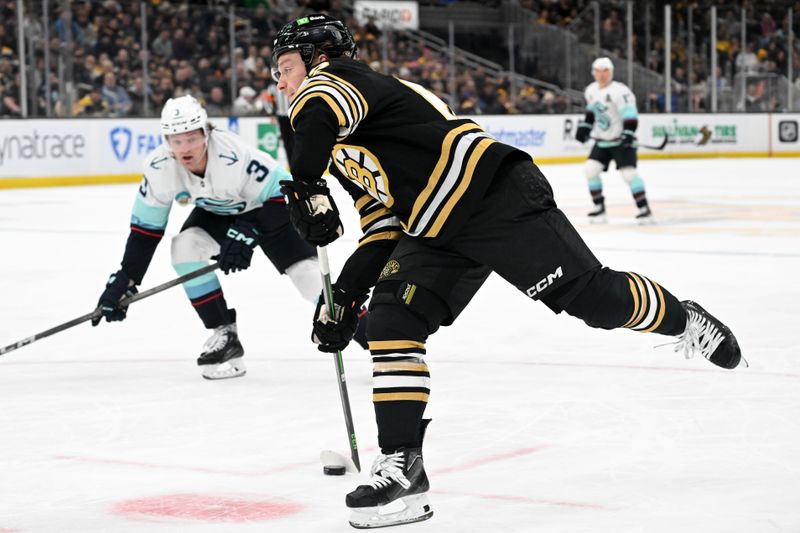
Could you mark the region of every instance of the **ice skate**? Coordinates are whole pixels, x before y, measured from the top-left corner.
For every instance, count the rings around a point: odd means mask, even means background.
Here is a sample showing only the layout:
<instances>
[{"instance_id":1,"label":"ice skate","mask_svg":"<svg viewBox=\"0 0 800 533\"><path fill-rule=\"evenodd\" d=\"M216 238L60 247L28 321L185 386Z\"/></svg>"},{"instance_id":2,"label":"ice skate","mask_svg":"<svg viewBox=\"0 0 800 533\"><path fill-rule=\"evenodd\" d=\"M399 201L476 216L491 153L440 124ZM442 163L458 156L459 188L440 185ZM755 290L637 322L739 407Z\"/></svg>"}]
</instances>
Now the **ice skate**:
<instances>
[{"instance_id":1,"label":"ice skate","mask_svg":"<svg viewBox=\"0 0 800 533\"><path fill-rule=\"evenodd\" d=\"M205 343L203 351L197 361L203 377L210 380L217 380L242 376L247 372L243 360L244 350L238 338L237 328L235 322L215 328L213 334Z\"/></svg>"},{"instance_id":2,"label":"ice skate","mask_svg":"<svg viewBox=\"0 0 800 533\"><path fill-rule=\"evenodd\" d=\"M636 220L639 225L652 225L656 223L653 217L652 212L649 207L646 205L639 208L639 212L636 216Z\"/></svg>"},{"instance_id":3,"label":"ice skate","mask_svg":"<svg viewBox=\"0 0 800 533\"><path fill-rule=\"evenodd\" d=\"M685 331L679 336L675 351L683 351L684 356L688 359L700 354L714 364L723 368L730 369L737 367L741 359L741 352L737 341L731 330L698 304L692 301L680 302L687 314L687 323Z\"/></svg>"},{"instance_id":4,"label":"ice skate","mask_svg":"<svg viewBox=\"0 0 800 533\"><path fill-rule=\"evenodd\" d=\"M607 222L606 211L604 203L595 204L594 209L587 214L589 223L594 224L602 224Z\"/></svg>"},{"instance_id":5,"label":"ice skate","mask_svg":"<svg viewBox=\"0 0 800 533\"><path fill-rule=\"evenodd\" d=\"M431 517L433 512L426 493L429 489L429 483L424 468L421 448L406 448L387 455L378 455L371 468L371 480L369 484L359 486L346 496L346 504L351 510L349 522L351 526L361 529L370 529L423 521Z\"/></svg>"}]
</instances>

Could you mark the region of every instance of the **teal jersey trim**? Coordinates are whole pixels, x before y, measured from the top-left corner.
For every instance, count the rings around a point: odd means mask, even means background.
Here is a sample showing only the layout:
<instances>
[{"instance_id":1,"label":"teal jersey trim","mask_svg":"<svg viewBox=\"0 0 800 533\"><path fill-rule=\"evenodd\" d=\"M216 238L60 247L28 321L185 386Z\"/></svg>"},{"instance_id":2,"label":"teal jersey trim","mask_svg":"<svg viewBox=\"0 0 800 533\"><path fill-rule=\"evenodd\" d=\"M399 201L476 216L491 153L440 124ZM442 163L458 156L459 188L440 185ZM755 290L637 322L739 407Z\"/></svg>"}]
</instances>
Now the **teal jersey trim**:
<instances>
[{"instance_id":1,"label":"teal jersey trim","mask_svg":"<svg viewBox=\"0 0 800 533\"><path fill-rule=\"evenodd\" d=\"M633 104L625 104L620 111L622 116L623 120L630 119L638 119L638 112L636 106Z\"/></svg>"},{"instance_id":2,"label":"teal jersey trim","mask_svg":"<svg viewBox=\"0 0 800 533\"><path fill-rule=\"evenodd\" d=\"M271 178L266 186L262 190L257 199L262 204L271 198L281 196L279 182L282 180L291 180L292 178L291 174L282 167L277 167L270 172Z\"/></svg>"},{"instance_id":3,"label":"teal jersey trim","mask_svg":"<svg viewBox=\"0 0 800 533\"><path fill-rule=\"evenodd\" d=\"M146 229L162 230L166 228L171 206L164 207L158 206L151 206L145 203L139 195L137 195L132 212L131 223Z\"/></svg>"}]
</instances>

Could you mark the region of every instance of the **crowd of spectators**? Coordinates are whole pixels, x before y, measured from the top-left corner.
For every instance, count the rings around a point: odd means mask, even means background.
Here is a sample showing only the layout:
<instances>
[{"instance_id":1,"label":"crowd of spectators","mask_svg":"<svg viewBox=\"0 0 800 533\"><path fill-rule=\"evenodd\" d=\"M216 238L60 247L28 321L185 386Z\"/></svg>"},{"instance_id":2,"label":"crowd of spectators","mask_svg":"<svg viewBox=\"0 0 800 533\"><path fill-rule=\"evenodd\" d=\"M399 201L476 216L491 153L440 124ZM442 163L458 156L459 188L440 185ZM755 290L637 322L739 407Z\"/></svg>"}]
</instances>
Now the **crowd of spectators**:
<instances>
[{"instance_id":1,"label":"crowd of spectators","mask_svg":"<svg viewBox=\"0 0 800 533\"><path fill-rule=\"evenodd\" d=\"M711 65L711 5L717 6L717 62L716 80L719 98L728 98L732 111L772 111L784 108L774 82L779 75L787 76L790 57L793 62L793 82L800 96L800 40L794 40L794 54L789 53L787 36L790 23L796 32L800 25L800 1L795 0L730 2L722 0L699 2L695 0L679 0L668 2L634 3L634 27L638 29L649 23L652 40L648 47L643 30L634 31L633 39L634 61L654 72L663 73L666 65L663 10L666 3L670 4L672 13L671 66L673 111L710 111ZM520 6L535 12L537 24L568 26L586 43L594 42L594 11L589 0L520 0ZM621 0L607 0L599 3L600 22L599 35L601 47L611 52L612 57L625 58L627 1ZM664 94L652 92L642 106L646 111L664 111ZM738 75L747 95L741 103L732 92ZM746 9L745 26L746 43L743 51L741 44L742 22L741 13L742 3ZM688 12L691 5L693 13L690 28ZM790 7L794 21L788 21Z\"/></svg>"},{"instance_id":2,"label":"crowd of spectators","mask_svg":"<svg viewBox=\"0 0 800 533\"><path fill-rule=\"evenodd\" d=\"M325 11L348 22L359 42L360 58L375 69L417 82L443 98L458 114L559 113L574 111L566 94L492 75L482 69L459 64L451 77L448 59L410 36L395 32L385 36L374 23L357 24L341 0L252 0L252 7L236 7L234 47L231 55L227 3L195 3L164 0L84 0L70 3L71 9L59 11L60 3L50 2L56 9L48 22L50 41L45 44L40 5L25 14L26 41L33 42L33 73L28 79L28 90L34 97L28 115L45 116L48 102L44 74L44 48L49 45L51 61L49 77L51 114L61 116L127 116L156 115L168 98L190 93L205 102L212 116L274 114L276 91L270 72L271 43L282 24L309 11ZM786 72L788 64L786 2L769 9L751 10L747 23L748 41L743 51L739 44L740 12L721 0L713 0L719 5L718 42L718 87L729 93L738 72L752 76L746 87L745 111L767 111L779 107L763 75ZM696 9L691 29L686 18L688 0L673 2L672 76L674 83L672 111L691 109L698 111L709 109L708 29L710 23L707 6ZM0 0L0 48L0 116L20 116L16 0ZM536 24L567 26L576 31L594 19L586 15L591 0L519 0L519 5L535 13ZM623 58L625 2L621 0L601 1L600 45ZM636 61L657 72L663 72L665 61L663 32L654 26L649 51L638 31L634 43ZM149 53L145 62L141 46L141 2L145 2ZM71 60L72 79L70 99L59 93L64 89L62 68L67 58ZM664 110L663 94L652 93L640 106L647 111ZM450 5L459 0L428 0L422 4ZM658 11L664 2L654 2L651 20L659 21ZM795 75L800 74L800 54L796 51L793 57ZM795 28L800 20L800 0L794 8ZM695 36L693 50L689 50L689 32ZM234 72L237 82L235 90L230 85ZM689 55L694 59L689 73Z\"/></svg>"}]
</instances>

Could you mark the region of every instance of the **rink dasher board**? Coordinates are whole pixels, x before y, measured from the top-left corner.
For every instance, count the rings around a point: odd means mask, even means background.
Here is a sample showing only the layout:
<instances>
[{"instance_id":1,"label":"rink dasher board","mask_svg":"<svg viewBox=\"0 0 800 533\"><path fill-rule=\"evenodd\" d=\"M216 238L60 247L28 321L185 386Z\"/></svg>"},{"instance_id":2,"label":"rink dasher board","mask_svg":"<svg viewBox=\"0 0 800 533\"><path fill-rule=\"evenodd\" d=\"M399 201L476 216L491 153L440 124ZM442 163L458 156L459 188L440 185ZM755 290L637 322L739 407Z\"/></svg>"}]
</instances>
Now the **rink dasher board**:
<instances>
[{"instance_id":1,"label":"rink dasher board","mask_svg":"<svg viewBox=\"0 0 800 533\"><path fill-rule=\"evenodd\" d=\"M142 163L146 156L163 143L157 118L140 119L97 118L93 119L22 119L0 121L0 188L120 183L135 182L142 178ZM639 157L643 159L671 158L742 157L800 157L800 114L764 114L640 114L637 136L641 143L658 145L667 134L669 141L663 151L639 149ZM582 144L573 138L582 114L564 115L470 116L496 139L526 151L540 164L574 163L586 160L592 143ZM246 141L273 155L285 165L286 160L276 120L272 117L213 117L209 120L217 126L237 132Z\"/></svg>"}]
</instances>

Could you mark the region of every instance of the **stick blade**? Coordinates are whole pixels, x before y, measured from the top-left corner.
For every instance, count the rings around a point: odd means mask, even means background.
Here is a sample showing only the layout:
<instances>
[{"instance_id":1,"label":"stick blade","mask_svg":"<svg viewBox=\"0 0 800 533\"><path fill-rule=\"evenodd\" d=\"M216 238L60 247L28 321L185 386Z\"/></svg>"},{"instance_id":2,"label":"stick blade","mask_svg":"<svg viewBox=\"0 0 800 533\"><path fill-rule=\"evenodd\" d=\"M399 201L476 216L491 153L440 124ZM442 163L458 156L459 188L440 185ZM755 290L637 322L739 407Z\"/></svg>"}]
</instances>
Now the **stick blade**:
<instances>
[{"instance_id":1,"label":"stick blade","mask_svg":"<svg viewBox=\"0 0 800 533\"><path fill-rule=\"evenodd\" d=\"M330 465L343 466L346 468L346 472L354 473L358 473L359 471L352 459L336 452L331 450L323 450L320 454L320 460L324 466Z\"/></svg>"}]
</instances>

